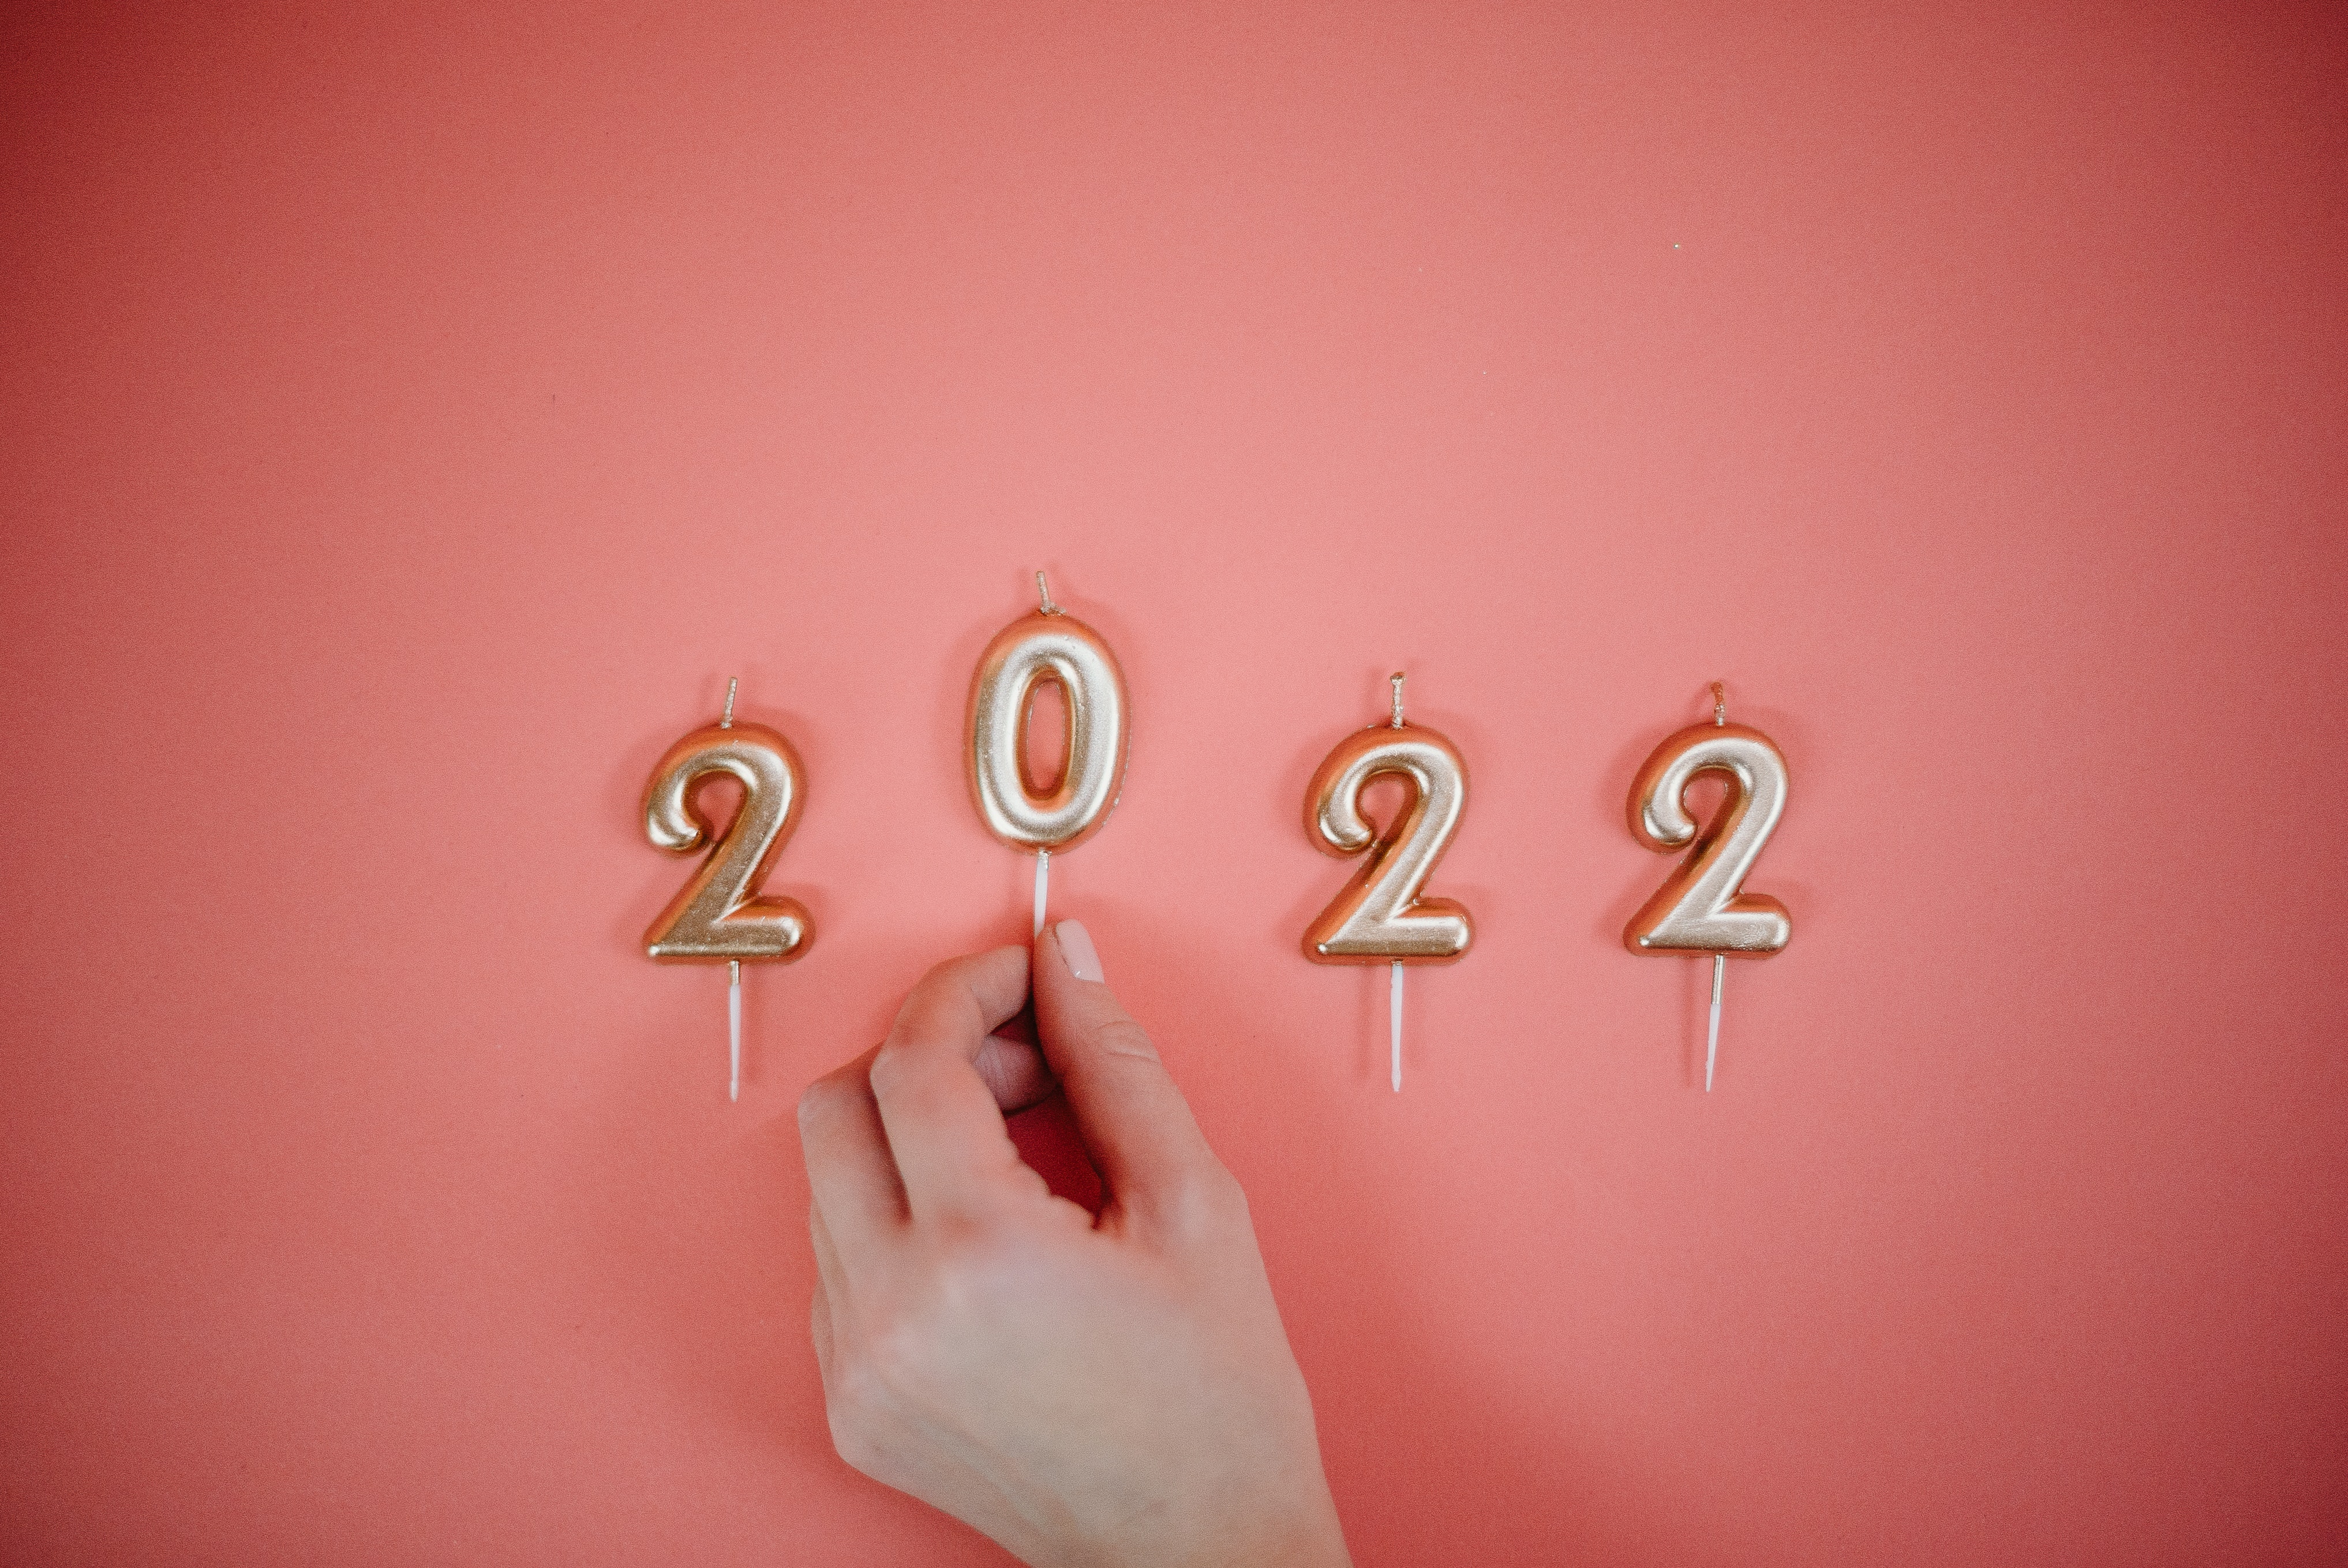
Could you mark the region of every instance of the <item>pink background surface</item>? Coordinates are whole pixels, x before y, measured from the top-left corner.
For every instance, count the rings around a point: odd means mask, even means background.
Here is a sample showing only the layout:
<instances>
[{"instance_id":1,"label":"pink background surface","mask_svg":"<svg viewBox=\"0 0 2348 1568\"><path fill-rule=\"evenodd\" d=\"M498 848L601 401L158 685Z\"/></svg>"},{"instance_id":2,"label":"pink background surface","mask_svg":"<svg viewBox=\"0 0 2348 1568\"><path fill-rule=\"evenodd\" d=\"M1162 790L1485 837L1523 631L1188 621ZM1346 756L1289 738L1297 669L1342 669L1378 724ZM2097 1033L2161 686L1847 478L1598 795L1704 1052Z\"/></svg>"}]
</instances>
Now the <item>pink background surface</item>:
<instances>
[{"instance_id":1,"label":"pink background surface","mask_svg":"<svg viewBox=\"0 0 2348 1568\"><path fill-rule=\"evenodd\" d=\"M2348 1553L2348 1080L2342 1051L2348 552L2348 37L2319 6L1723 7L543 6L19 7L5 24L5 1538L10 1560L50 1563L989 1563L994 1548L832 1457L804 1325L811 1273L791 1104L804 1081L870 1042L929 961L1024 933L1027 866L981 832L957 760L966 679L1039 565L1125 661L1135 731L1123 804L1055 877L1249 1189L1358 1557L1366 1563L2318 1563ZM1301 831L1304 779L1399 668L1474 769L1467 822L1435 886L1476 913L1474 953L1414 983L1405 1093L1383 1086L1383 975L1307 966L1296 935L1346 874ZM807 759L808 810L772 881L820 923L803 963L751 976L748 1083L726 1102L722 973L650 965L635 945L685 869L642 842L635 801L654 758L716 710L728 672ZM1619 928L1668 868L1622 822L1631 772L1718 678L1792 760L1791 807L1752 883L1794 910L1790 950L1731 970L1719 1092L1699 1091L1704 966L1627 956Z\"/></svg>"}]
</instances>

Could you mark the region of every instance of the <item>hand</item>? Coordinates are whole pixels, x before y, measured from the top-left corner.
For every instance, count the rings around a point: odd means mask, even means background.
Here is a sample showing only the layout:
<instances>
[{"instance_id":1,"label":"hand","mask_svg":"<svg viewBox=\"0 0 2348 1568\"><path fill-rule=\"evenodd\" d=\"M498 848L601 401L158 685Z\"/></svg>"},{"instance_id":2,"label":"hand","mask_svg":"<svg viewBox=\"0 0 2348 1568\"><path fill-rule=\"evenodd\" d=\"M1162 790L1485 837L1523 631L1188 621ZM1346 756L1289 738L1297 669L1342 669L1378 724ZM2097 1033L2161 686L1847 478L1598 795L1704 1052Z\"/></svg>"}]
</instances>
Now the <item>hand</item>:
<instances>
[{"instance_id":1,"label":"hand","mask_svg":"<svg viewBox=\"0 0 2348 1568\"><path fill-rule=\"evenodd\" d=\"M856 1468L963 1520L1035 1568L1107 1563L1128 1568L1350 1563L1322 1468L1308 1395L1282 1327L1240 1186L1214 1156L1148 1039L1112 996L1085 928L1064 921L1027 950L1009 947L941 964L909 995L884 1044L812 1085L799 1104L819 1273L812 1327L836 1448ZM1010 1143L1002 1114L1050 1092L1045 1061L1066 1092L1107 1197L1098 1219L1051 1193ZM1031 968L1041 1051L995 1033L1026 1003Z\"/></svg>"}]
</instances>

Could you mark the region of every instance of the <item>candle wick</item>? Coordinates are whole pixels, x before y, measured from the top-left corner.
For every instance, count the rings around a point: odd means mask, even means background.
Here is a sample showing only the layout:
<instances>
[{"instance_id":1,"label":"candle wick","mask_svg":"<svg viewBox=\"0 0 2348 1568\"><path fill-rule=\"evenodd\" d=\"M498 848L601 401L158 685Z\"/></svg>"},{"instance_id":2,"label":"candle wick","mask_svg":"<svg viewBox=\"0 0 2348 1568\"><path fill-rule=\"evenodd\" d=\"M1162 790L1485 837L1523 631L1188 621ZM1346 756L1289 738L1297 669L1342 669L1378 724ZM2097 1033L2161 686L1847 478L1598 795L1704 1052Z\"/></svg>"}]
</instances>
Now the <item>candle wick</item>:
<instances>
[{"instance_id":1,"label":"candle wick","mask_svg":"<svg viewBox=\"0 0 2348 1568\"><path fill-rule=\"evenodd\" d=\"M1724 682L1715 681L1709 684L1715 703L1715 725L1725 727L1726 721L1726 714Z\"/></svg>"},{"instance_id":2,"label":"candle wick","mask_svg":"<svg viewBox=\"0 0 2348 1568\"><path fill-rule=\"evenodd\" d=\"M1399 729L1405 726L1403 688L1406 677L1405 672L1397 671L1390 676L1393 691L1390 727Z\"/></svg>"},{"instance_id":3,"label":"candle wick","mask_svg":"<svg viewBox=\"0 0 2348 1568\"><path fill-rule=\"evenodd\" d=\"M1040 599L1041 613L1051 616L1062 613L1061 608L1051 598L1045 571L1039 569L1035 574Z\"/></svg>"},{"instance_id":4,"label":"candle wick","mask_svg":"<svg viewBox=\"0 0 2348 1568\"><path fill-rule=\"evenodd\" d=\"M736 690L738 685L738 677L729 677L728 690L719 728L732 728Z\"/></svg>"}]
</instances>

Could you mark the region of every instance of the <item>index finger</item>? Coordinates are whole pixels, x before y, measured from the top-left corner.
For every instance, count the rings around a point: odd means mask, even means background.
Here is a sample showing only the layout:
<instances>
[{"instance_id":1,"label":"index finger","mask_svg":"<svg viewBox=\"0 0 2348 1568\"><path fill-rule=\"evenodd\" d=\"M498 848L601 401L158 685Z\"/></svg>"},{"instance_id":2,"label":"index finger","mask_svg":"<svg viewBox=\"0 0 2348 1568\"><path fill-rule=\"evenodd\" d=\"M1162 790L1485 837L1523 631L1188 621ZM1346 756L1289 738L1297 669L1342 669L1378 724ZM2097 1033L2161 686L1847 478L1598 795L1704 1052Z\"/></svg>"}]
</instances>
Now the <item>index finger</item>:
<instances>
[{"instance_id":1,"label":"index finger","mask_svg":"<svg viewBox=\"0 0 2348 1568\"><path fill-rule=\"evenodd\" d=\"M933 1214L975 1208L1031 1185L1017 1181L1025 1167L1010 1140L995 1095L975 1066L975 1057L990 1032L1019 1011L1028 994L1028 956L1025 948L1008 947L949 961L931 970L908 996L870 1068L870 1081L910 1210L917 1221Z\"/></svg>"}]
</instances>

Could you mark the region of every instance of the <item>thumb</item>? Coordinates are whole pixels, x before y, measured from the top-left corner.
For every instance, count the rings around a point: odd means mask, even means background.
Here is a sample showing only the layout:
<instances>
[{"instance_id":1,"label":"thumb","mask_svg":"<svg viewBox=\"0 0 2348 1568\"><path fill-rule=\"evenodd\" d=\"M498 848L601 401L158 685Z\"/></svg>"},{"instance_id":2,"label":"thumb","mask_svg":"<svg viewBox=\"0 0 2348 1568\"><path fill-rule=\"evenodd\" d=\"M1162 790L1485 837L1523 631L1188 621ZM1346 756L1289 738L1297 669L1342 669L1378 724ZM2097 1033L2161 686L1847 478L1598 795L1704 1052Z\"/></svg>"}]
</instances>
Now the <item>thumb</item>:
<instances>
[{"instance_id":1,"label":"thumb","mask_svg":"<svg viewBox=\"0 0 2348 1568\"><path fill-rule=\"evenodd\" d=\"M1044 1054L1061 1081L1088 1151L1109 1191L1113 1205L1128 1215L1185 1229L1196 1222L1231 1180L1208 1146L1184 1097L1167 1071L1148 1036L1108 989L1095 946L1083 925L1069 919L1037 938L1030 974Z\"/></svg>"}]
</instances>

